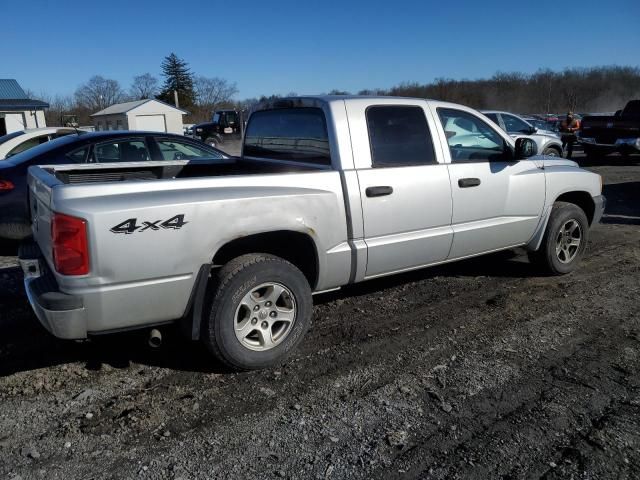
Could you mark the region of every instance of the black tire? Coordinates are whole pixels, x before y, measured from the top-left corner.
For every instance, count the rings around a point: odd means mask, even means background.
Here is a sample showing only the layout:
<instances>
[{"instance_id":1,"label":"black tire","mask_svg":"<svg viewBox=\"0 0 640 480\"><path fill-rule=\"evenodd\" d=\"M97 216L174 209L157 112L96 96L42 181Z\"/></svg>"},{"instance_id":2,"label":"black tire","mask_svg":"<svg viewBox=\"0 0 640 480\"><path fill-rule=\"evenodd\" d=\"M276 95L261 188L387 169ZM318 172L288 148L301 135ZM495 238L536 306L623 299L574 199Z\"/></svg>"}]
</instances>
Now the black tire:
<instances>
[{"instance_id":1,"label":"black tire","mask_svg":"<svg viewBox=\"0 0 640 480\"><path fill-rule=\"evenodd\" d=\"M204 143L205 143L213 147L217 147L223 143L222 138L216 135L212 136L210 136L205 139Z\"/></svg>"},{"instance_id":2,"label":"black tire","mask_svg":"<svg viewBox=\"0 0 640 480\"><path fill-rule=\"evenodd\" d=\"M233 259L218 271L213 283L210 298L211 307L208 317L203 319L202 332L202 339L209 351L227 366L235 370L249 370L267 368L281 363L291 351L295 349L310 326L313 306L311 291L308 281L301 271L289 262L279 257L266 254L248 254ZM243 299L254 289L270 281L286 287L292 294L295 307L295 316L289 330L280 343L268 350L255 351L244 345L236 335L236 315ZM260 323L255 330L259 330Z\"/></svg>"},{"instance_id":3,"label":"black tire","mask_svg":"<svg viewBox=\"0 0 640 480\"><path fill-rule=\"evenodd\" d=\"M558 157L562 157L562 154L561 149L554 147L548 147L543 150L542 154L545 155Z\"/></svg>"},{"instance_id":4,"label":"black tire","mask_svg":"<svg viewBox=\"0 0 640 480\"><path fill-rule=\"evenodd\" d=\"M553 206L547 226L539 250L529 253L529 257L530 261L540 267L547 273L553 275L562 275L567 274L575 270L586 248L588 240L589 224L585 212L579 207L573 203L561 202L556 202ZM580 243L575 250L574 256L568 258L566 252L561 254L565 257L563 261L555 250L561 235L561 229L571 222L572 220L578 223L580 230Z\"/></svg>"}]
</instances>

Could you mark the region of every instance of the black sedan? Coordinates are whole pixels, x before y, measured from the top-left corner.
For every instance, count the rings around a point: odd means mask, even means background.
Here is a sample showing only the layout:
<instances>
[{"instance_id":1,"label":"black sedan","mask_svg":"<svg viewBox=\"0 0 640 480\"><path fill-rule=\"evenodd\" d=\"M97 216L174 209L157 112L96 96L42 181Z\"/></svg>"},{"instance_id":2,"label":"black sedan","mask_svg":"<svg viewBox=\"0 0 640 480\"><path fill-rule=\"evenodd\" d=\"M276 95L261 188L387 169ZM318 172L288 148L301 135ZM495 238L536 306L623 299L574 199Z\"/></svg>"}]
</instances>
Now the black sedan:
<instances>
[{"instance_id":1,"label":"black sedan","mask_svg":"<svg viewBox=\"0 0 640 480\"><path fill-rule=\"evenodd\" d=\"M56 164L153 161L174 160L184 160L200 158L229 158L223 152L196 140L177 135L155 132L123 131L107 131L103 132L80 133L69 135L38 146L5 160L0 160L0 239L21 240L31 235L28 203L27 170L31 165L49 165Z\"/></svg>"}]
</instances>

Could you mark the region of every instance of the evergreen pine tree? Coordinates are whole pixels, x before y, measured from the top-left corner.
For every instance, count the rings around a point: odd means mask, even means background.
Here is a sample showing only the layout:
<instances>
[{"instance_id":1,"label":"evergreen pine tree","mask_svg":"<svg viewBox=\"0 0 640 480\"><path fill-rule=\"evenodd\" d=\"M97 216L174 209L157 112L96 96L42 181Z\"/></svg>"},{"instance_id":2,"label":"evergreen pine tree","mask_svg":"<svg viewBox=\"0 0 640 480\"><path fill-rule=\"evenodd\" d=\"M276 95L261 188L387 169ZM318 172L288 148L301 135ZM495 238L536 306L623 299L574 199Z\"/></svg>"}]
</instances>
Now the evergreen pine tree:
<instances>
[{"instance_id":1,"label":"evergreen pine tree","mask_svg":"<svg viewBox=\"0 0 640 480\"><path fill-rule=\"evenodd\" d=\"M172 105L174 104L174 90L178 91L179 108L188 108L194 105L195 99L193 80L193 75L186 62L172 53L164 59L161 66L165 80L161 91L157 98Z\"/></svg>"}]
</instances>

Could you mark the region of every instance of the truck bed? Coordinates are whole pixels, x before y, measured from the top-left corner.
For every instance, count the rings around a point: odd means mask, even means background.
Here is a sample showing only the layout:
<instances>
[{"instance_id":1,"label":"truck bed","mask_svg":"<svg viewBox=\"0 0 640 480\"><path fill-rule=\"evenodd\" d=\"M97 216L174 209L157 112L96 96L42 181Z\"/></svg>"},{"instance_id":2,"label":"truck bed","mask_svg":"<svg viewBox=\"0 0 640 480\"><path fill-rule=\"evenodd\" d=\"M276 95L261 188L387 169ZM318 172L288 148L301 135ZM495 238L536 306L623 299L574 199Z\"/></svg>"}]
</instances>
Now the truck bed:
<instances>
[{"instance_id":1,"label":"truck bed","mask_svg":"<svg viewBox=\"0 0 640 480\"><path fill-rule=\"evenodd\" d=\"M222 160L186 160L133 162L117 164L91 164L43 166L42 168L53 175L64 184L75 184L154 180L178 178L212 177L238 175L309 172L316 170L327 170L331 167L319 166L290 162L254 160L236 157Z\"/></svg>"}]
</instances>

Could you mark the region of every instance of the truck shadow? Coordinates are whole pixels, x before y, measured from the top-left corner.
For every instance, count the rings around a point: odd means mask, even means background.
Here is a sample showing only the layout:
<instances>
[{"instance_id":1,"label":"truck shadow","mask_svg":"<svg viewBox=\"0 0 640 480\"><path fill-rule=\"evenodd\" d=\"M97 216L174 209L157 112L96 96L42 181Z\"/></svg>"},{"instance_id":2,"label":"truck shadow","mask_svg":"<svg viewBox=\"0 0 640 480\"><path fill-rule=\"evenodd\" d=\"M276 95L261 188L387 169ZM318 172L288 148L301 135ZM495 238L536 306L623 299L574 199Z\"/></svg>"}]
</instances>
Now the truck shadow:
<instances>
[{"instance_id":1,"label":"truck shadow","mask_svg":"<svg viewBox=\"0 0 640 480\"><path fill-rule=\"evenodd\" d=\"M640 164L640 155L631 155L624 157L618 154L613 154L605 156L601 156L593 159L588 159L585 155L578 154L571 158L575 161L582 167L612 166L631 166Z\"/></svg>"},{"instance_id":2,"label":"truck shadow","mask_svg":"<svg viewBox=\"0 0 640 480\"><path fill-rule=\"evenodd\" d=\"M161 328L164 340L160 348L153 349L147 345L148 332L144 330L92 337L88 342L76 342L57 339L44 330L33 313L23 292L21 270L16 267L0 268L0 378L17 373L71 363L82 362L86 370L100 370L104 364L113 368L126 369L136 364L165 368L180 371L211 373L229 373L229 369L215 360L199 342L190 342L182 336L176 327ZM515 278L535 275L533 267L510 251L491 255L450 265L416 271L376 280L348 287L340 291L316 296L314 301L319 304L330 302L339 298L364 295L409 282L414 282L440 276L495 276Z\"/></svg>"},{"instance_id":3,"label":"truck shadow","mask_svg":"<svg viewBox=\"0 0 640 480\"><path fill-rule=\"evenodd\" d=\"M147 343L147 331L137 331L94 337L88 342L76 342L57 339L44 330L33 313L23 292L21 271L18 267L0 268L0 378L17 373L76 362L83 362L85 370L100 370L103 365L125 369L138 364L191 372L228 373L229 369L215 360L200 343L187 341L174 327L161 328L164 340L161 347L156 349L149 347ZM520 277L536 275L531 266L508 251L497 254L444 266L411 272L352 286L338 292L316 296L315 303L326 303L342 297L363 295L405 283L418 281L444 275L469 277L482 276Z\"/></svg>"},{"instance_id":4,"label":"truck shadow","mask_svg":"<svg viewBox=\"0 0 640 480\"><path fill-rule=\"evenodd\" d=\"M0 268L0 377L8 376L16 373L75 362L82 362L87 370L99 370L105 363L114 368L128 368L133 364L157 366L180 370L220 373L229 371L224 367L216 363L201 345L187 341L172 327L163 329L164 343L160 348L154 349L147 345L147 331L135 331L93 338L87 342L77 342L61 340L52 336L40 325L29 304L23 290L21 269L17 267Z\"/></svg>"},{"instance_id":5,"label":"truck shadow","mask_svg":"<svg viewBox=\"0 0 640 480\"><path fill-rule=\"evenodd\" d=\"M601 223L610 224L635 225L640 225L640 182L626 182L624 183L606 184L603 189L603 193L607 199L605 214Z\"/></svg>"}]
</instances>

